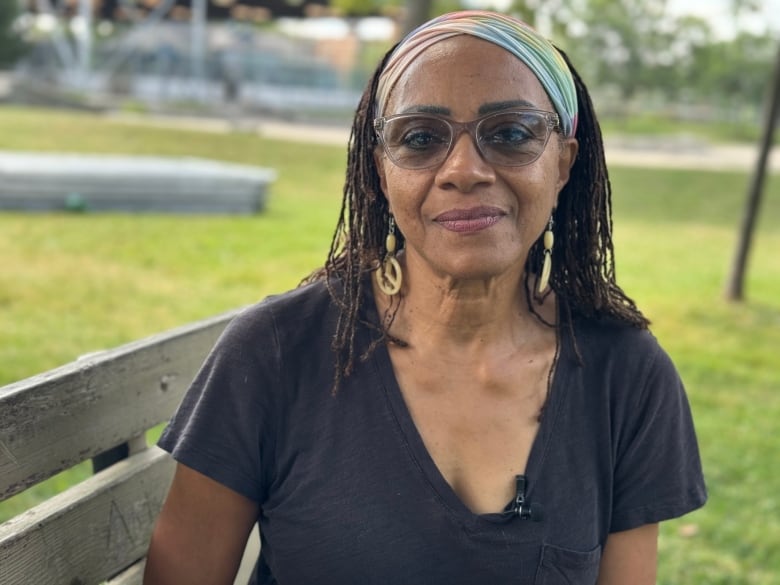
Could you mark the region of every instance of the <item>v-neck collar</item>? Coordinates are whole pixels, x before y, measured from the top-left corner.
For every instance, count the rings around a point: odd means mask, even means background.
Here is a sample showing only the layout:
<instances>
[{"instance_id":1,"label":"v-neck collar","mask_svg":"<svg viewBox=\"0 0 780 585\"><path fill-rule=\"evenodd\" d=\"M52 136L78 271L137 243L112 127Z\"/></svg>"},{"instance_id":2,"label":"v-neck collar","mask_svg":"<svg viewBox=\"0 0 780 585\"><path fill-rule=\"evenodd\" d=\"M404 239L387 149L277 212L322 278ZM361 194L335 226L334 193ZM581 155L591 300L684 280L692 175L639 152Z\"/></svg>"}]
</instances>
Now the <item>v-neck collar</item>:
<instances>
[{"instance_id":1,"label":"v-neck collar","mask_svg":"<svg viewBox=\"0 0 780 585\"><path fill-rule=\"evenodd\" d=\"M515 515L498 512L480 514L474 513L461 499L444 477L429 452L414 422L396 378L386 343L379 343L371 357L383 387L383 391L404 438L414 466L423 476L438 501L467 529L479 531L511 520ZM534 501L534 490L543 471L544 463L568 382L565 373L571 369L560 366L569 360L569 349L568 328L559 323L557 357L549 390L542 417L530 450L525 471L528 482L526 495L529 501ZM380 323L369 285L364 306L369 322ZM371 333L363 330L367 341Z\"/></svg>"}]
</instances>

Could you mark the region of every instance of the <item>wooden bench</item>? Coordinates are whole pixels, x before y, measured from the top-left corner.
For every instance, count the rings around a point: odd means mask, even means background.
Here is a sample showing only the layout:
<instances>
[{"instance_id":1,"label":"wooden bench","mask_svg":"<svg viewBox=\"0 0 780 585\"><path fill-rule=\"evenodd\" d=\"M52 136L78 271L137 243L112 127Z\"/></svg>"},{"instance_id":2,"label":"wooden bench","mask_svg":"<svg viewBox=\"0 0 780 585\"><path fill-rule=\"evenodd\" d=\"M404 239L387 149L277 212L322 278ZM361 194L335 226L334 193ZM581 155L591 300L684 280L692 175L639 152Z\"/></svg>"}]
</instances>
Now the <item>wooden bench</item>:
<instances>
[{"instance_id":1,"label":"wooden bench","mask_svg":"<svg viewBox=\"0 0 780 585\"><path fill-rule=\"evenodd\" d=\"M167 420L177 407L185 391L218 336L235 313L232 312L109 350L89 355L62 367L0 388L0 502L72 466L91 459L95 473L86 480L0 525L0 585L128 585L141 583L144 559L152 530L171 480L174 464L168 453L146 443L146 431ZM256 533L251 541L240 577L246 584L246 571L256 559L258 540Z\"/></svg>"}]
</instances>

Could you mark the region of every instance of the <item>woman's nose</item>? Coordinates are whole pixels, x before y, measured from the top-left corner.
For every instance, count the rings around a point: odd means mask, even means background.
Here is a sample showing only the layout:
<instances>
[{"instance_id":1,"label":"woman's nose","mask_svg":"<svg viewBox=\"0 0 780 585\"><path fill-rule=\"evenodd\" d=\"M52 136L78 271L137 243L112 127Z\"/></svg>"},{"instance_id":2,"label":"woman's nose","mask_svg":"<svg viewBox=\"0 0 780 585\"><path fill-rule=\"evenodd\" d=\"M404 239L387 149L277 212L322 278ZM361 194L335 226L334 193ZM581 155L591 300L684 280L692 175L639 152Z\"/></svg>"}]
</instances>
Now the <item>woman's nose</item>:
<instances>
[{"instance_id":1,"label":"woman's nose","mask_svg":"<svg viewBox=\"0 0 780 585\"><path fill-rule=\"evenodd\" d=\"M456 188L463 192L470 192L476 185L492 183L495 179L495 169L482 156L476 145L475 140L469 133L464 131L454 138L455 141L447 157L437 171L437 184L441 187Z\"/></svg>"}]
</instances>

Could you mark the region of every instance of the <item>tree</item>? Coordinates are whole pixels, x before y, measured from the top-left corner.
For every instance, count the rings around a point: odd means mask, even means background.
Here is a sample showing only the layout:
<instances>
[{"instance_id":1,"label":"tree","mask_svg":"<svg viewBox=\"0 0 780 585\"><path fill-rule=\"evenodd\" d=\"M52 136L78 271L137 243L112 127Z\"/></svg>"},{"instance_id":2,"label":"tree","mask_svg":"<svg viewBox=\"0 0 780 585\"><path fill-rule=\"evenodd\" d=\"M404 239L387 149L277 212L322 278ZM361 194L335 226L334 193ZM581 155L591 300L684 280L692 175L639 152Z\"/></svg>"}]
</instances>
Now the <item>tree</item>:
<instances>
[{"instance_id":1,"label":"tree","mask_svg":"<svg viewBox=\"0 0 780 585\"><path fill-rule=\"evenodd\" d=\"M744 280L749 252L762 197L769 153L774 141L774 135L780 113L780 45L778 50L774 68L774 73L769 88L763 131L758 158L749 189L742 225L739 234L738 243L732 270L727 282L726 299L737 301L744 299Z\"/></svg>"},{"instance_id":2,"label":"tree","mask_svg":"<svg viewBox=\"0 0 780 585\"><path fill-rule=\"evenodd\" d=\"M775 41L769 33L758 34L741 30L732 40L720 40L696 48L694 52L694 62L688 73L688 83L697 89L701 96L719 95L728 103L739 105L743 104L758 105L764 96L768 74L774 61Z\"/></svg>"},{"instance_id":3,"label":"tree","mask_svg":"<svg viewBox=\"0 0 780 585\"><path fill-rule=\"evenodd\" d=\"M669 53L669 31L673 28L667 14L665 0L646 0L642 2L631 0L590 0L582 4L576 15L581 25L579 31L575 31L572 40L577 51L588 56L582 64L589 77L599 82L616 88L625 103L648 86L648 72L662 70L665 64L673 61Z\"/></svg>"},{"instance_id":4,"label":"tree","mask_svg":"<svg viewBox=\"0 0 780 585\"><path fill-rule=\"evenodd\" d=\"M330 3L331 7L348 17L352 17L374 15L395 11L401 4L400 0L332 0Z\"/></svg>"},{"instance_id":5,"label":"tree","mask_svg":"<svg viewBox=\"0 0 780 585\"><path fill-rule=\"evenodd\" d=\"M23 53L24 44L18 35L13 31L12 26L19 12L19 6L16 0L0 0L0 68L12 65L19 57Z\"/></svg>"},{"instance_id":6,"label":"tree","mask_svg":"<svg viewBox=\"0 0 780 585\"><path fill-rule=\"evenodd\" d=\"M434 15L461 8L461 2L454 0L349 0L331 0L331 6L346 16L363 16L381 14L389 14L396 15L402 13L402 35L410 31L429 19Z\"/></svg>"},{"instance_id":7,"label":"tree","mask_svg":"<svg viewBox=\"0 0 780 585\"><path fill-rule=\"evenodd\" d=\"M431 0L416 1L412 0L408 0L405 4L405 10L402 34L410 32L429 19L431 16L433 1Z\"/></svg>"},{"instance_id":8,"label":"tree","mask_svg":"<svg viewBox=\"0 0 780 585\"><path fill-rule=\"evenodd\" d=\"M569 24L576 19L577 10L582 3L575 0L514 0L511 5L510 12L535 28L545 35L556 41L558 45L564 48Z\"/></svg>"},{"instance_id":9,"label":"tree","mask_svg":"<svg viewBox=\"0 0 780 585\"><path fill-rule=\"evenodd\" d=\"M780 114L780 46L779 44L774 64L774 72L768 89L763 132L759 149L759 154L749 188L742 223L738 235L737 247L731 271L726 284L726 299L740 302L744 297L744 282L748 258L762 197L768 159L774 140L774 136ZM735 17L744 11L756 11L759 7L757 0L732 0L731 7Z\"/></svg>"}]
</instances>

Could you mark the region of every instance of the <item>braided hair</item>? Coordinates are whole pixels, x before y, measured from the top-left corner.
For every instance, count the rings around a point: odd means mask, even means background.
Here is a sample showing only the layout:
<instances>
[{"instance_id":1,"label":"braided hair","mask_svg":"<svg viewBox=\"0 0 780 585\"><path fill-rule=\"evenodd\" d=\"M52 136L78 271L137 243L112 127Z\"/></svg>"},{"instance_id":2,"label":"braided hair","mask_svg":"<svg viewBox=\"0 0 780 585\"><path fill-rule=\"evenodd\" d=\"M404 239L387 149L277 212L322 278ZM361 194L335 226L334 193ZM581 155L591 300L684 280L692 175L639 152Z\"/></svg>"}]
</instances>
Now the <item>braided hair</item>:
<instances>
[{"instance_id":1,"label":"braided hair","mask_svg":"<svg viewBox=\"0 0 780 585\"><path fill-rule=\"evenodd\" d=\"M566 54L559 50L570 69L575 83L579 110L576 138L579 144L578 156L571 170L569 181L562 190L552 218L557 229L550 284L560 304L570 316L574 313L587 317L614 319L639 328L647 328L650 322L616 283L612 237L611 188L607 170L601 132L588 91ZM324 279L333 300L340 311L332 346L336 357L334 391L353 370L357 359L365 359L376 346L376 342L361 356L356 355L355 337L361 323L380 331L383 339L397 342L387 332L387 326L362 322L359 316L361 299L371 282L363 277L367 271L375 270L385 253L384 244L390 214L387 201L382 192L374 157L378 142L373 126L377 85L393 47L384 57L371 77L357 107L349 140L347 169L340 215L325 266L306 278L304 283ZM540 275L543 258L543 244L541 236L531 247L526 263L526 274ZM404 247L404 236L397 232L397 250ZM531 291L527 290L529 308L535 313Z\"/></svg>"}]
</instances>

